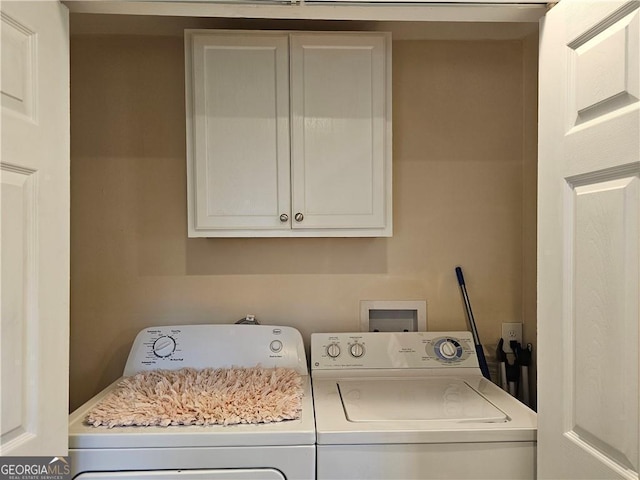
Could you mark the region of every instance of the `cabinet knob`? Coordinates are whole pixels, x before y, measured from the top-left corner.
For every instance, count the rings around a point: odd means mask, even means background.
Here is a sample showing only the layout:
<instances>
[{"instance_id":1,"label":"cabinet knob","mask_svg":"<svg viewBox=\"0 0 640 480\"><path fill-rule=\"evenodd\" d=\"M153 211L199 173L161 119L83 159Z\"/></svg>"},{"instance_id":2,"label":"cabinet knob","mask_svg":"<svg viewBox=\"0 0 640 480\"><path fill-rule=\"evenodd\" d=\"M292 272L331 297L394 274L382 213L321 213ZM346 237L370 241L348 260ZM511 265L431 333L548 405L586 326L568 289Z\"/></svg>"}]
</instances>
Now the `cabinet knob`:
<instances>
[{"instance_id":1,"label":"cabinet knob","mask_svg":"<svg viewBox=\"0 0 640 480\"><path fill-rule=\"evenodd\" d=\"M299 213L296 213L294 217L297 222L301 222L304 218L304 215L302 213L298 212Z\"/></svg>"},{"instance_id":2,"label":"cabinet knob","mask_svg":"<svg viewBox=\"0 0 640 480\"><path fill-rule=\"evenodd\" d=\"M287 214L281 214L279 218L280 218L280 221L284 223L285 222L287 222L289 218Z\"/></svg>"}]
</instances>

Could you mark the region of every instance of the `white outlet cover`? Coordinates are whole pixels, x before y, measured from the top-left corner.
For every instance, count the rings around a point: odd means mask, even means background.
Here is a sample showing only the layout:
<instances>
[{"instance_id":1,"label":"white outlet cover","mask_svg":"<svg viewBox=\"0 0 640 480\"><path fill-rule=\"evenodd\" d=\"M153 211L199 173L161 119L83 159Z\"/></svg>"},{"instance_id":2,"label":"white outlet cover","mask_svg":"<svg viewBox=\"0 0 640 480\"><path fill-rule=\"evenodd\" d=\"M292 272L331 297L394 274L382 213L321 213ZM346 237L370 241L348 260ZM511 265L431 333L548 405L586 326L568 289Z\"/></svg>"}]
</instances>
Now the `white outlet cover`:
<instances>
[{"instance_id":1,"label":"white outlet cover","mask_svg":"<svg viewBox=\"0 0 640 480\"><path fill-rule=\"evenodd\" d=\"M503 352L508 353L513 353L510 345L510 341L514 340L518 342L522 345L523 341L523 323L502 323L501 338L504 340L503 345Z\"/></svg>"}]
</instances>

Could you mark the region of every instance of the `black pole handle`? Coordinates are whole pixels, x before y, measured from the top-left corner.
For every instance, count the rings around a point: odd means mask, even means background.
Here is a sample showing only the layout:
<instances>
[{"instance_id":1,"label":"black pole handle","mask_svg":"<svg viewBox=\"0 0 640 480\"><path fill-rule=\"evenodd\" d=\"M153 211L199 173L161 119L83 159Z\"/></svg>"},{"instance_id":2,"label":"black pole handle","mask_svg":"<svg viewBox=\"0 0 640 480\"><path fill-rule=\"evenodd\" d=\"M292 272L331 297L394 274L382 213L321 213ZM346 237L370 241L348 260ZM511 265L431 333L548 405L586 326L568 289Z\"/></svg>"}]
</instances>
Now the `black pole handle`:
<instances>
[{"instance_id":1,"label":"black pole handle","mask_svg":"<svg viewBox=\"0 0 640 480\"><path fill-rule=\"evenodd\" d=\"M464 286L465 284L465 282L463 274L461 267L459 267L459 266L455 268L455 270L458 282L460 286Z\"/></svg>"}]
</instances>

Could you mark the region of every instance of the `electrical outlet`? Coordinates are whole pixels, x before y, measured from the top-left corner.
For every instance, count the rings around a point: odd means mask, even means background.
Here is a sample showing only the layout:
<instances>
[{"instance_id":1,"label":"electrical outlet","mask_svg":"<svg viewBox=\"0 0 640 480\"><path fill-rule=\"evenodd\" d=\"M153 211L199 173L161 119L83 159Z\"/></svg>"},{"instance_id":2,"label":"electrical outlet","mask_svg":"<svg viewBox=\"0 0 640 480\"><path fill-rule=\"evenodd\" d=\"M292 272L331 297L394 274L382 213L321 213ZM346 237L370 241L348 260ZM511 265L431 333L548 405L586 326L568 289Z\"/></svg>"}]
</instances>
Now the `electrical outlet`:
<instances>
[{"instance_id":1,"label":"electrical outlet","mask_svg":"<svg viewBox=\"0 0 640 480\"><path fill-rule=\"evenodd\" d=\"M510 346L510 341L516 341L522 345L522 337L523 323L502 323L502 333L501 338L504 340L503 345L503 351L507 353L512 353L512 350Z\"/></svg>"}]
</instances>

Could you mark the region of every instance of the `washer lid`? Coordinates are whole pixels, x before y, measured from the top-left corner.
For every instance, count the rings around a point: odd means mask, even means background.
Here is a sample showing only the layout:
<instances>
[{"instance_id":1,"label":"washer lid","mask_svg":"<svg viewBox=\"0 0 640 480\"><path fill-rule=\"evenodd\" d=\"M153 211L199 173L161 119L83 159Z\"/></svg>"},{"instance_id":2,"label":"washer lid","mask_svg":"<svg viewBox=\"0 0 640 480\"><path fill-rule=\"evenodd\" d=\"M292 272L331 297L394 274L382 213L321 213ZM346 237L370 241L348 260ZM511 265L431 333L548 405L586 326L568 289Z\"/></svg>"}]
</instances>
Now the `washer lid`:
<instances>
[{"instance_id":1,"label":"washer lid","mask_svg":"<svg viewBox=\"0 0 640 480\"><path fill-rule=\"evenodd\" d=\"M456 422L504 422L508 420L507 415L487 400L466 382L458 378L435 377L431 378L417 378L346 380L338 380L338 388L346 419L351 422L421 421L429 420L434 421L443 420Z\"/></svg>"}]
</instances>

